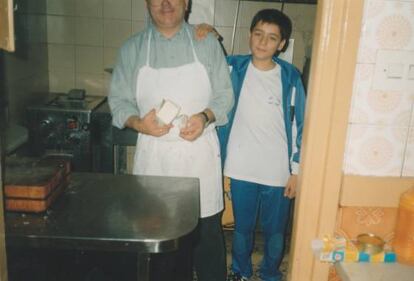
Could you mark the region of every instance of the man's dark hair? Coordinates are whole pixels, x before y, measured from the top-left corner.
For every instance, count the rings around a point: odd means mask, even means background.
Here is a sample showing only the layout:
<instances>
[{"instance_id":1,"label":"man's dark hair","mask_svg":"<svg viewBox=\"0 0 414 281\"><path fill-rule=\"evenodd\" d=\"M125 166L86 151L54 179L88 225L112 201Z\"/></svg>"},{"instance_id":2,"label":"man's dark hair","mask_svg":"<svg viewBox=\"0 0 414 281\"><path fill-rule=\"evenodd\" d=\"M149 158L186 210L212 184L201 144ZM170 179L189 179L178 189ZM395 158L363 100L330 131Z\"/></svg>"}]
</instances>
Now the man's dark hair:
<instances>
[{"instance_id":1,"label":"man's dark hair","mask_svg":"<svg viewBox=\"0 0 414 281\"><path fill-rule=\"evenodd\" d=\"M282 50L280 51L284 52L287 48L292 31L292 23L289 17L280 11L275 9L263 9L256 13L256 14L253 18L250 28L250 32L254 31L253 30L259 22L270 24L274 24L278 26L282 37L286 42Z\"/></svg>"}]
</instances>

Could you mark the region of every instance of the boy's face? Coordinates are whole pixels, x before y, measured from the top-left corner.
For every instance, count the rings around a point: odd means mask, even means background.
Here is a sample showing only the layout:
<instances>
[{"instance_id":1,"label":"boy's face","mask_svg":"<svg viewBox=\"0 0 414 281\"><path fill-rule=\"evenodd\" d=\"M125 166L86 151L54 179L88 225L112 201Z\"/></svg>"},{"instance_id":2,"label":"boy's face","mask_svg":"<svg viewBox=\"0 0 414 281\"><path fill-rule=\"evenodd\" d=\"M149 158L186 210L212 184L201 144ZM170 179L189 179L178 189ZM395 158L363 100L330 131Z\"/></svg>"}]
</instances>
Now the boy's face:
<instances>
[{"instance_id":1,"label":"boy's face","mask_svg":"<svg viewBox=\"0 0 414 281\"><path fill-rule=\"evenodd\" d=\"M274 24L265 23L260 20L250 33L249 43L250 49L254 59L259 60L271 60L275 53L282 50L286 42L282 37L278 26Z\"/></svg>"}]
</instances>

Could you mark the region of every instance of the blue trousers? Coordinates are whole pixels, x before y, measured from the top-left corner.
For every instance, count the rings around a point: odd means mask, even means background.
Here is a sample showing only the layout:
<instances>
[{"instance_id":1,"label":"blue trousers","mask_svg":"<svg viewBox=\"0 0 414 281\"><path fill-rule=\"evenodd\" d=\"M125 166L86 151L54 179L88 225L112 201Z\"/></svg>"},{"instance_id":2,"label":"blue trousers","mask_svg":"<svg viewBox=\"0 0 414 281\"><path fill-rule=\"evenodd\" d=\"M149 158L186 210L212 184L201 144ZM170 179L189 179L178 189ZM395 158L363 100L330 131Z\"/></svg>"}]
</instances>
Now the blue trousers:
<instances>
[{"instance_id":1,"label":"blue trousers","mask_svg":"<svg viewBox=\"0 0 414 281\"><path fill-rule=\"evenodd\" d=\"M254 232L256 224L257 215L259 214L260 224L262 228L264 240L264 255L261 262L259 271L261 279L267 281L280 281L282 276L279 267L284 255L285 233L287 227L289 216L291 200L284 196L284 188L264 185L233 179L231 179L231 192L235 226L232 249L232 271L246 277L250 278L253 274L251 258L254 242Z\"/></svg>"}]
</instances>

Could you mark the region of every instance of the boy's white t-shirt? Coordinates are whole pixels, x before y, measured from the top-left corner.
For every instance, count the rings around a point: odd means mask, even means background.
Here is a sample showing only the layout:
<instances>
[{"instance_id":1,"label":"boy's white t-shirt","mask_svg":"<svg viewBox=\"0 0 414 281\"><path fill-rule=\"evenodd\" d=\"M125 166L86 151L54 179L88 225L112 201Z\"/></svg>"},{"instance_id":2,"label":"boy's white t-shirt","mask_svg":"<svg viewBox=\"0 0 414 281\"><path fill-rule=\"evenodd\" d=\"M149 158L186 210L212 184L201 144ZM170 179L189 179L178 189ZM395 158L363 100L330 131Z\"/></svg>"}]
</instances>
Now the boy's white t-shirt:
<instances>
[{"instance_id":1,"label":"boy's white t-shirt","mask_svg":"<svg viewBox=\"0 0 414 281\"><path fill-rule=\"evenodd\" d=\"M273 69L266 71L258 70L251 62L248 67L243 85L241 91L238 104L228 142L227 149L227 156L225 162L224 175L235 179L273 186L285 186L290 175L289 168L288 147L283 115L282 100L282 87L280 66L276 64Z\"/></svg>"}]
</instances>

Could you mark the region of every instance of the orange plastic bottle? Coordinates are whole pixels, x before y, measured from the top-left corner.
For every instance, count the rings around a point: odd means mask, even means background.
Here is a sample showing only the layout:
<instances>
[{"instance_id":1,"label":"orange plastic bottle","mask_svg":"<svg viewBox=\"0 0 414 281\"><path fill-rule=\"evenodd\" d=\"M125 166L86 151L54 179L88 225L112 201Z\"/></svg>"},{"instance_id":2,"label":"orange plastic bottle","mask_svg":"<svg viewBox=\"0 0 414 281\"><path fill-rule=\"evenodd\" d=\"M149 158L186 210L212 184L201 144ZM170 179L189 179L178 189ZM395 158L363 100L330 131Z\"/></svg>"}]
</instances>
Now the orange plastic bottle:
<instances>
[{"instance_id":1,"label":"orange plastic bottle","mask_svg":"<svg viewBox=\"0 0 414 281\"><path fill-rule=\"evenodd\" d=\"M414 187L409 190L405 192L401 195L399 206L397 221L393 245L394 250L396 253L398 262L411 265L414 265Z\"/></svg>"}]
</instances>

